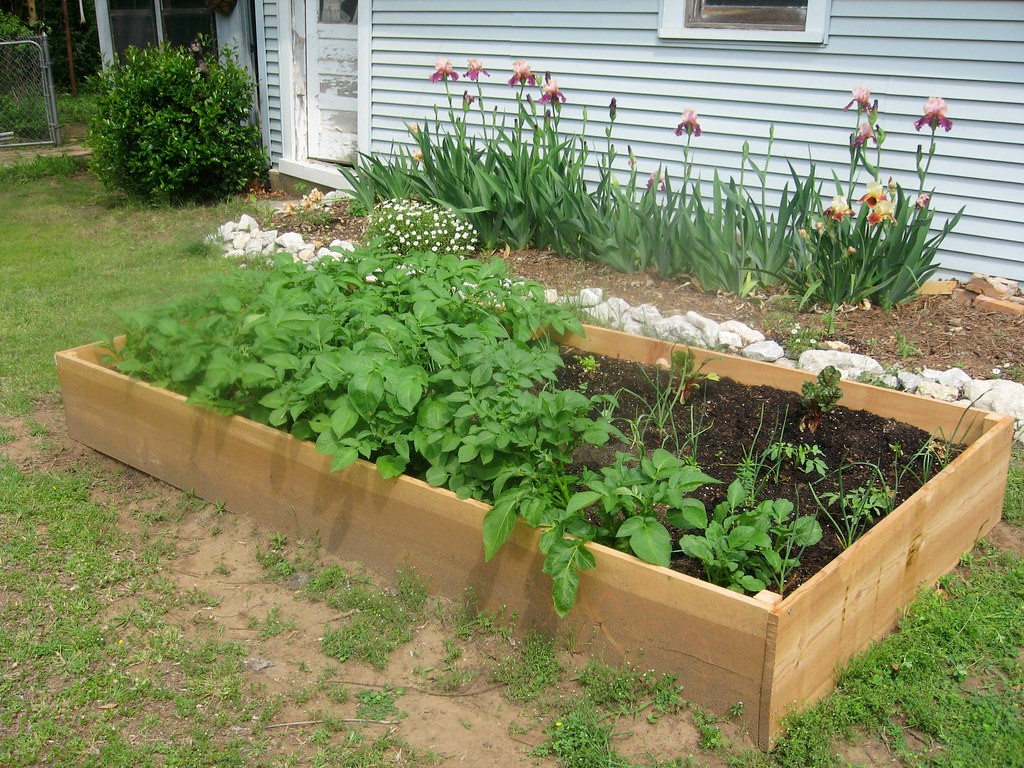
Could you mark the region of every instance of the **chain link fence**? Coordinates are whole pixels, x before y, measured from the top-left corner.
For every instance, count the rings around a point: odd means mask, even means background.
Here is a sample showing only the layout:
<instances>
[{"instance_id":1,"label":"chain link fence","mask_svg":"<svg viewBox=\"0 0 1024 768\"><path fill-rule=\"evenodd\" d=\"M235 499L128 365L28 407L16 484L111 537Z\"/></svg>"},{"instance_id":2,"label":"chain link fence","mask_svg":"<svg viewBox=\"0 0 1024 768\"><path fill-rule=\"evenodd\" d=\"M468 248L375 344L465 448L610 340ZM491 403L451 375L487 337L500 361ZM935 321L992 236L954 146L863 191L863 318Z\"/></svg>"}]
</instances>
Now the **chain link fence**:
<instances>
[{"instance_id":1,"label":"chain link fence","mask_svg":"<svg viewBox=\"0 0 1024 768\"><path fill-rule=\"evenodd\" d=\"M47 40L46 35L9 40L0 40L0 148L41 144L59 145L61 141Z\"/></svg>"}]
</instances>

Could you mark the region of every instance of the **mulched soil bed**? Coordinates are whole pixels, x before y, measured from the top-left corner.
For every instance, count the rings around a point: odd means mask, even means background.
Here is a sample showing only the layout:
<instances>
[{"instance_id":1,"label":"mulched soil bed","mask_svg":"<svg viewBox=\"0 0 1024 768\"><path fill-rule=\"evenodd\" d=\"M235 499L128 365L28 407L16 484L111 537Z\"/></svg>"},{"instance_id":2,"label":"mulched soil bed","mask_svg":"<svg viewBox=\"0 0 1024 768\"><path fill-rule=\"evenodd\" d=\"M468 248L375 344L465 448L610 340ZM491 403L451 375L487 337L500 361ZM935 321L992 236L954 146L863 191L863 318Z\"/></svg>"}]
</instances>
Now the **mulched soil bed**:
<instances>
[{"instance_id":1,"label":"mulched soil bed","mask_svg":"<svg viewBox=\"0 0 1024 768\"><path fill-rule=\"evenodd\" d=\"M948 448L923 430L864 411L850 410L839 406L824 415L815 433L798 428L803 409L798 394L765 386L749 387L728 379L705 381L685 405L677 402L672 410L676 433L687 437L693 424L703 430L697 443L697 455L690 457L686 439L678 448L652 423L642 433L647 452L662 447L693 460L706 474L721 481L720 485L707 485L695 494L709 510L725 498L726 487L734 479L746 451L759 457L772 443L781 440L797 445L817 445L829 470L825 477L805 473L785 462L777 479L768 479L757 500L785 498L795 503L800 514L815 515L824 532L820 543L804 551L799 568L794 571L785 591L792 591L844 550L828 518L819 511L810 489L812 483L819 496L840 490L836 469L845 467L842 478L846 491L863 486L875 479L874 466L881 468L887 487L898 489L894 497L897 506L920 488L922 448L931 447L931 459ZM670 382L667 371L623 360L592 354L598 365L592 370L579 360L592 355L567 348L562 353L567 365L560 371L558 387L585 391L589 395L612 393L618 395L615 425L629 435L628 422L642 418ZM577 470L585 466L595 471L614 462L615 451L636 452L632 447L615 439L601 448L585 446L576 452ZM672 568L699 578L704 578L701 562L679 554ZM904 457L899 464L910 469L897 482L895 457L898 452ZM684 531L673 530L674 542Z\"/></svg>"}]
</instances>

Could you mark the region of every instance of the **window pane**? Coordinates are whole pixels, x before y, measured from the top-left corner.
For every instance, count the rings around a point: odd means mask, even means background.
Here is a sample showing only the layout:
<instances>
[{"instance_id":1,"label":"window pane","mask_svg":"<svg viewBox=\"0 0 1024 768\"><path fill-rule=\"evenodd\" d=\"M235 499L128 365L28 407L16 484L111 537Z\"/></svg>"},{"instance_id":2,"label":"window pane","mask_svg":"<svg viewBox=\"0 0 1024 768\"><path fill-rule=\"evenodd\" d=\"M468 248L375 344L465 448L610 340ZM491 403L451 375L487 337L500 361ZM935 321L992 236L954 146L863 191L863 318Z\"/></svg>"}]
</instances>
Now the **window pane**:
<instances>
[{"instance_id":1,"label":"window pane","mask_svg":"<svg viewBox=\"0 0 1024 768\"><path fill-rule=\"evenodd\" d=\"M209 38L215 42L216 35L214 13L200 1L198 7L182 7L183 3L179 1L173 8L169 3L164 2L163 22L165 42L178 46L189 46L201 36Z\"/></svg>"},{"instance_id":2,"label":"window pane","mask_svg":"<svg viewBox=\"0 0 1024 768\"><path fill-rule=\"evenodd\" d=\"M807 0L704 0L703 4L708 7L721 6L756 7L807 7Z\"/></svg>"},{"instance_id":3,"label":"window pane","mask_svg":"<svg viewBox=\"0 0 1024 768\"><path fill-rule=\"evenodd\" d=\"M318 18L320 23L355 23L357 20L358 0L319 0L319 14Z\"/></svg>"},{"instance_id":4,"label":"window pane","mask_svg":"<svg viewBox=\"0 0 1024 768\"><path fill-rule=\"evenodd\" d=\"M808 0L687 0L686 26L693 27L752 29L802 30L805 26Z\"/></svg>"}]
</instances>

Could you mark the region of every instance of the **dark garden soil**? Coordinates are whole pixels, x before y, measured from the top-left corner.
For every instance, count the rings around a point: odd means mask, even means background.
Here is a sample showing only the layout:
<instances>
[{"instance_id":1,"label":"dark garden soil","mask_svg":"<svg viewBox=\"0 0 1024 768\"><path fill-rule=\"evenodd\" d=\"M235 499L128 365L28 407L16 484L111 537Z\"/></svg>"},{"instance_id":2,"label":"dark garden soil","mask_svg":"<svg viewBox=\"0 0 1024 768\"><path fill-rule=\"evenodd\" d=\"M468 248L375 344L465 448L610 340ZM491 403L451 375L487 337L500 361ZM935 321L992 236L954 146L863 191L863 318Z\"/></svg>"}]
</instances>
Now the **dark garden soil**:
<instances>
[{"instance_id":1,"label":"dark garden soil","mask_svg":"<svg viewBox=\"0 0 1024 768\"><path fill-rule=\"evenodd\" d=\"M794 323L815 331L818 339L830 338L848 343L854 352L870 355L884 366L896 365L905 370L961 368L975 379L1024 375L1024 316L1011 316L956 302L946 296L923 297L890 310L878 308L843 308L837 315L833 331L826 336L825 317L820 311L799 311L794 302L782 296L764 293L743 299L730 295L705 292L686 276L663 279L653 273L623 274L597 264L568 258L549 251L529 249L495 254L505 259L513 273L558 290L561 295L573 295L583 288L602 288L607 296L619 296L633 305L654 304L664 316L693 310L714 320L740 319L786 346ZM349 215L346 200L331 206L331 222L312 226L297 216L275 216L269 224L281 231L295 231L322 246L335 239L361 241L368 220Z\"/></svg>"},{"instance_id":2,"label":"dark garden soil","mask_svg":"<svg viewBox=\"0 0 1024 768\"><path fill-rule=\"evenodd\" d=\"M757 502L783 498L794 502L798 514L816 516L823 529L822 540L802 553L800 566L788 577L785 592L791 592L844 550L837 532L816 501L812 489L820 497L873 484L892 489L895 507L919 489L928 472L924 463L930 463L932 475L959 450L919 429L894 420L838 406L823 416L815 431L799 428L804 409L798 394L763 386L750 387L728 379L704 381L684 404L674 400L672 427L645 418L670 383L668 371L628 361L567 349L562 352L567 365L559 372L559 387L584 391L588 394L616 393L615 426L630 437L629 423L645 422L641 438L648 453L662 446L692 462L721 484L707 485L693 494L711 511L722 500L745 457L761 458L773 443L783 442L796 446L817 446L828 472L805 472L793 461L782 461L777 470L760 475ZM603 447L584 446L576 452L577 470L585 466L595 471L612 464L617 451L636 453L637 449L615 438ZM703 579L703 568L698 560L679 555L672 568ZM693 444L687 437L695 431L700 435ZM671 529L675 541L685 532ZM831 508L831 515L838 517L838 509ZM878 521L872 518L865 530Z\"/></svg>"}]
</instances>

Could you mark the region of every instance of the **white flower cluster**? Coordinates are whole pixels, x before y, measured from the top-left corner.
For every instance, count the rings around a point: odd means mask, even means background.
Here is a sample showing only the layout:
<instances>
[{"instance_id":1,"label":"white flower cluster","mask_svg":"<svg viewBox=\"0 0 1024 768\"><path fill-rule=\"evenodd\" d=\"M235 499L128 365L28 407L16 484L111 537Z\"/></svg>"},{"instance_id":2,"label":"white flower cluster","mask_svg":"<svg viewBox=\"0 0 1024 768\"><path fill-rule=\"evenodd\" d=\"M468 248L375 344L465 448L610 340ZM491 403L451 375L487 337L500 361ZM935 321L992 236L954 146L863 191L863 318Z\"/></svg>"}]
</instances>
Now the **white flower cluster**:
<instances>
[{"instance_id":1,"label":"white flower cluster","mask_svg":"<svg viewBox=\"0 0 1024 768\"><path fill-rule=\"evenodd\" d=\"M368 241L379 237L388 251L403 254L415 251L465 255L475 250L477 243L477 231L452 211L422 202L409 200L389 200L375 206L366 235Z\"/></svg>"}]
</instances>

